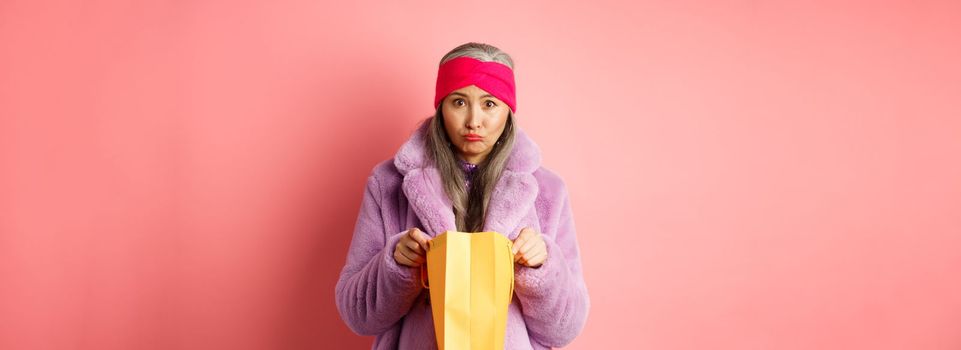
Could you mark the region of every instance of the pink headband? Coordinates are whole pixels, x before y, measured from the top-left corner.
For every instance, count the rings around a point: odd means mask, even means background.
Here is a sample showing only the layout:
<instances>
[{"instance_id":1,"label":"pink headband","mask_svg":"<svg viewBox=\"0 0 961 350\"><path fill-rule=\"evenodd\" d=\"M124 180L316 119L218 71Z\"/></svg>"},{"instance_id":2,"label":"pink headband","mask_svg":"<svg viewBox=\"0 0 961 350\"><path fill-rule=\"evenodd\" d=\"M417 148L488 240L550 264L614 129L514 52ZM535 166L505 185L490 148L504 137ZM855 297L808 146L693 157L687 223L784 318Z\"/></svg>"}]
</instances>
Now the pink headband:
<instances>
[{"instance_id":1,"label":"pink headband","mask_svg":"<svg viewBox=\"0 0 961 350\"><path fill-rule=\"evenodd\" d=\"M439 67L436 85L435 103L435 110L444 98L453 91L471 85L475 85L506 103L515 114L516 112L515 86L512 68L497 62L485 62L470 57L462 56L448 61Z\"/></svg>"}]
</instances>

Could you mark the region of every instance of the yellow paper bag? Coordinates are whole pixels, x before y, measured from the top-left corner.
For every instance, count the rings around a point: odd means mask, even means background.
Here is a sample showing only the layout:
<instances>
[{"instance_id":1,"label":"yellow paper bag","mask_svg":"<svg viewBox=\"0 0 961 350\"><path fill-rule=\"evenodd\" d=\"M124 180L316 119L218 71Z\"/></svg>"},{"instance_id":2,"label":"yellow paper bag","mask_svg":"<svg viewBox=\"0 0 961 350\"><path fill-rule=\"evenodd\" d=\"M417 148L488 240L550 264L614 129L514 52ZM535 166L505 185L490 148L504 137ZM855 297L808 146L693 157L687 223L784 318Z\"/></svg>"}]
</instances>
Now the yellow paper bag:
<instances>
[{"instance_id":1,"label":"yellow paper bag","mask_svg":"<svg viewBox=\"0 0 961 350\"><path fill-rule=\"evenodd\" d=\"M422 269L422 281L429 290L429 299L431 304L437 343L440 350L458 350L463 349L482 350L503 349L507 320L508 307L513 295L514 272L512 242L506 237L495 232L471 233L448 231L431 240L428 247L426 269Z\"/></svg>"}]
</instances>

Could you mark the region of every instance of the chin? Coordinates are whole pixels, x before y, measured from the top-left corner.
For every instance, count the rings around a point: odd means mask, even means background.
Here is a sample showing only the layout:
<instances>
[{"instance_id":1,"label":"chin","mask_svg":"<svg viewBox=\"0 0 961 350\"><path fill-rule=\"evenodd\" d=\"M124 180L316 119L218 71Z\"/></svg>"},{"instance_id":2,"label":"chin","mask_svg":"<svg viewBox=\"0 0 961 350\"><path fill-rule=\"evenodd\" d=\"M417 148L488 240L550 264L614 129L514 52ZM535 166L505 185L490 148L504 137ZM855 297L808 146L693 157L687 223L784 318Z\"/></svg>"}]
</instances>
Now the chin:
<instances>
[{"instance_id":1,"label":"chin","mask_svg":"<svg viewBox=\"0 0 961 350\"><path fill-rule=\"evenodd\" d=\"M466 154L475 155L479 155L485 152L486 150L487 149L482 149L470 148L465 151Z\"/></svg>"}]
</instances>

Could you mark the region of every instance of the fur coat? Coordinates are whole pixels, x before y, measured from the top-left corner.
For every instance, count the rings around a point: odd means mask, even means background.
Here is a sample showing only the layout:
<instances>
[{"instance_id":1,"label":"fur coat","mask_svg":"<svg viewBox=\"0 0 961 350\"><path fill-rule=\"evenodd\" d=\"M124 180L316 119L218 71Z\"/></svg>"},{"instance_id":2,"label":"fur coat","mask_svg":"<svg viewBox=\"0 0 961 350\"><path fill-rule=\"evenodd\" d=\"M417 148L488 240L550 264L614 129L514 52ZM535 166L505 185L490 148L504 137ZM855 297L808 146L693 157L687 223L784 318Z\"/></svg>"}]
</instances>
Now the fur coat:
<instances>
[{"instance_id":1,"label":"fur coat","mask_svg":"<svg viewBox=\"0 0 961 350\"><path fill-rule=\"evenodd\" d=\"M373 349L437 349L431 309L425 299L429 291L421 286L419 269L398 264L393 257L394 247L409 228L416 227L431 237L456 228L451 202L444 191L439 173L429 162L423 145L427 123L423 123L400 148L394 158L378 163L368 178L345 264L336 285L335 298L340 315L350 329L358 334L375 336ZM585 325L590 303L584 280L569 195L562 178L542 166L539 148L521 129L515 129L515 143L501 176L492 192L483 231L496 231L514 241L522 228L529 227L541 233L548 250L547 260L536 269L515 264L515 293L508 310L505 349L546 349L565 346L577 336Z\"/></svg>"}]
</instances>

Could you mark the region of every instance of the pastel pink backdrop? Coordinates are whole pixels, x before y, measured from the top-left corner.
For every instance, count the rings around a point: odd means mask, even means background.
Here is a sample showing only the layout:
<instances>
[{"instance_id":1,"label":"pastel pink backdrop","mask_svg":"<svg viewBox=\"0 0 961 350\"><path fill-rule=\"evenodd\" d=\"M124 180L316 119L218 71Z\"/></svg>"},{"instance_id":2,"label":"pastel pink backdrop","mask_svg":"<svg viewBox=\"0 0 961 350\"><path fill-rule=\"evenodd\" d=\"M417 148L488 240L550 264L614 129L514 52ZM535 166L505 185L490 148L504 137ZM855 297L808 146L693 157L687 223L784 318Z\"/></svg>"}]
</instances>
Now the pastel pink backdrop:
<instances>
[{"instance_id":1,"label":"pastel pink backdrop","mask_svg":"<svg viewBox=\"0 0 961 350\"><path fill-rule=\"evenodd\" d=\"M592 307L586 328L569 349L961 349L961 63L961 1L792 1L482 2L390 2L82 1L70 2L7 1L0 3L0 349L367 349L372 338L353 335L338 318L332 291L347 249L366 175L377 162L391 157L419 120L430 114L437 60L452 47L467 41L491 42L513 55L517 66L519 122L543 148L545 165L563 176L570 187Z\"/></svg>"}]
</instances>

